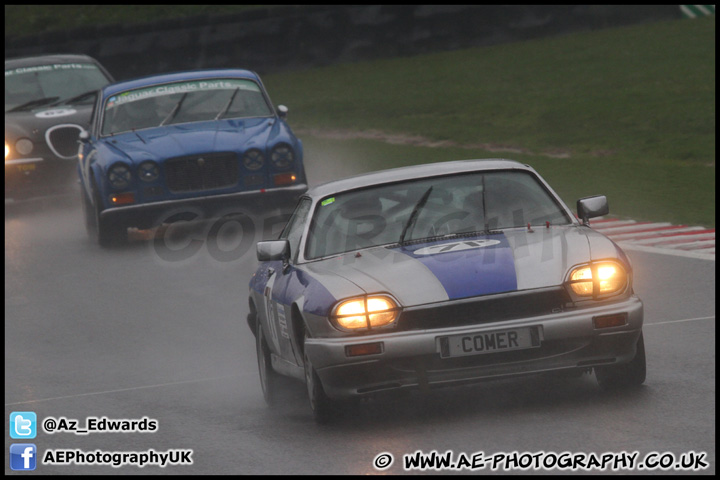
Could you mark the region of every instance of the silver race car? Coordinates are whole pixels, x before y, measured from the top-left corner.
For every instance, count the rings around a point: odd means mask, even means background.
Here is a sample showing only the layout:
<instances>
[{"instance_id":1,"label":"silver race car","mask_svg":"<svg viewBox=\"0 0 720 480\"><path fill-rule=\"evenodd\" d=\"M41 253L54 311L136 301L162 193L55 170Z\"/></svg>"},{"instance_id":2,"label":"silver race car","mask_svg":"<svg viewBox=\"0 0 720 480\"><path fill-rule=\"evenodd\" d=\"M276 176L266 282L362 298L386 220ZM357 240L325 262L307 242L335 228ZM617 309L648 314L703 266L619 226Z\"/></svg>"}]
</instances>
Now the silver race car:
<instances>
[{"instance_id":1,"label":"silver race car","mask_svg":"<svg viewBox=\"0 0 720 480\"><path fill-rule=\"evenodd\" d=\"M609 213L605 196L588 197L577 201L578 219L533 168L508 160L471 160L400 168L362 175L317 186L304 194L278 240L257 243L259 266L250 283L248 323L255 336L262 389L267 403L273 404L282 375L306 381L311 406L318 422L331 418L346 400L388 390L443 386L540 372L579 373L594 370L599 384L604 388L639 385L645 381L642 301L633 293L631 261L615 243L590 228L587 219Z\"/></svg>"}]
</instances>

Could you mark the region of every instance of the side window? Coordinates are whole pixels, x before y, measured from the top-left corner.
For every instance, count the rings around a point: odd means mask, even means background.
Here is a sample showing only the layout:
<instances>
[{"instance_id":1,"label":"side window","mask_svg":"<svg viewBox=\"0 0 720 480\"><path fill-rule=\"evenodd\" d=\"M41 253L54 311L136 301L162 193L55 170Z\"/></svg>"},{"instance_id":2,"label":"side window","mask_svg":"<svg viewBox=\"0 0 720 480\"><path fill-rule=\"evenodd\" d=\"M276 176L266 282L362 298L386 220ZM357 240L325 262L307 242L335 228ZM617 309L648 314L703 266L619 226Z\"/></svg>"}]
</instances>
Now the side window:
<instances>
[{"instance_id":1,"label":"side window","mask_svg":"<svg viewBox=\"0 0 720 480\"><path fill-rule=\"evenodd\" d=\"M288 239L290 246L290 257L293 262L296 262L300 242L302 235L310 209L311 201L307 198L303 198L299 203L285 228L281 234L280 239Z\"/></svg>"}]
</instances>

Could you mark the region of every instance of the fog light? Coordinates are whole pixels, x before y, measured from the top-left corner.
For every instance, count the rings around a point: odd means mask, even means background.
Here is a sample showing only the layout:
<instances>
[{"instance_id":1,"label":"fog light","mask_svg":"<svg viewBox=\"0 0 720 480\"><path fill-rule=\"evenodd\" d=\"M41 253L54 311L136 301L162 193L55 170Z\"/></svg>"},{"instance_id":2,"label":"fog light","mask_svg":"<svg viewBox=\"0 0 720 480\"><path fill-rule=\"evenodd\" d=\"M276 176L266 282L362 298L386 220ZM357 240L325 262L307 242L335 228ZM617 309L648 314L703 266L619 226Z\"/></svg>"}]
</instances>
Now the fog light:
<instances>
[{"instance_id":1,"label":"fog light","mask_svg":"<svg viewBox=\"0 0 720 480\"><path fill-rule=\"evenodd\" d=\"M134 197L134 192L126 192L124 193L114 194L110 196L110 200L111 204L116 205L120 205L131 204L135 202Z\"/></svg>"},{"instance_id":2,"label":"fog light","mask_svg":"<svg viewBox=\"0 0 720 480\"><path fill-rule=\"evenodd\" d=\"M622 313L620 314L607 315L601 316L593 317L593 324L596 329L613 327L625 325L627 324L627 313Z\"/></svg>"},{"instance_id":3,"label":"fog light","mask_svg":"<svg viewBox=\"0 0 720 480\"><path fill-rule=\"evenodd\" d=\"M346 356L350 357L355 356L370 355L375 354L379 354L383 352L383 342L376 342L372 343L351 345L345 347Z\"/></svg>"}]
</instances>

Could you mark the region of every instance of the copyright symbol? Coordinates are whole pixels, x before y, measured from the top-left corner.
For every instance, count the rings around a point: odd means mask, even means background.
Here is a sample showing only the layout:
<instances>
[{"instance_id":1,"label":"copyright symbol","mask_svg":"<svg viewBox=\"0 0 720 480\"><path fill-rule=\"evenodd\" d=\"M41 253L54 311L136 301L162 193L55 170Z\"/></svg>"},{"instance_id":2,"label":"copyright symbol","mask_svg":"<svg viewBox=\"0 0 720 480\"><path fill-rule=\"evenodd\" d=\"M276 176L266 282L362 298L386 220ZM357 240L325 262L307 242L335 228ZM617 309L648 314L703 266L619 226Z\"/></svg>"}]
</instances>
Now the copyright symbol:
<instances>
[{"instance_id":1,"label":"copyright symbol","mask_svg":"<svg viewBox=\"0 0 720 480\"><path fill-rule=\"evenodd\" d=\"M378 470L384 470L388 468L392 465L393 461L393 456L389 453L385 452L377 455L373 462L374 467Z\"/></svg>"},{"instance_id":2,"label":"copyright symbol","mask_svg":"<svg viewBox=\"0 0 720 480\"><path fill-rule=\"evenodd\" d=\"M44 420L43 425L44 430L48 433L53 433L56 427L56 420L52 418L48 418Z\"/></svg>"}]
</instances>

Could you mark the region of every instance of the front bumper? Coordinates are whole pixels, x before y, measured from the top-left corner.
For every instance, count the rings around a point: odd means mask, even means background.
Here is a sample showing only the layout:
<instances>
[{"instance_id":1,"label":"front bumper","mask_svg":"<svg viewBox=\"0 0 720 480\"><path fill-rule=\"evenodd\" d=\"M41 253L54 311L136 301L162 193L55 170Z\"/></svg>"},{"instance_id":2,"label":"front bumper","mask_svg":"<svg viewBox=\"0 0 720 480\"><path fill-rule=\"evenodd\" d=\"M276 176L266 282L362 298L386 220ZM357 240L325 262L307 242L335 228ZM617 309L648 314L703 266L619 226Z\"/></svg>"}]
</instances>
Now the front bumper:
<instances>
[{"instance_id":1,"label":"front bumper","mask_svg":"<svg viewBox=\"0 0 720 480\"><path fill-rule=\"evenodd\" d=\"M459 327L397 332L348 338L314 338L306 340L305 350L329 397L338 398L369 394L386 390L441 386L466 383L502 377L574 369L585 369L596 366L626 363L634 357L643 322L643 304L634 294L625 300L548 315ZM541 333L540 347L441 359L441 337L499 331L525 327L535 328ZM346 356L346 345L382 342L382 353L353 357ZM592 317L627 313L627 325L596 329Z\"/></svg>"},{"instance_id":2,"label":"front bumper","mask_svg":"<svg viewBox=\"0 0 720 480\"><path fill-rule=\"evenodd\" d=\"M6 197L33 195L44 195L50 193L67 192L77 184L77 159L67 160L56 158L33 157L5 160L5 187Z\"/></svg>"},{"instance_id":3,"label":"front bumper","mask_svg":"<svg viewBox=\"0 0 720 480\"><path fill-rule=\"evenodd\" d=\"M128 227L149 228L180 219L185 220L195 220L220 217L225 215L259 213L275 208L286 209L291 212L300 196L307 191L307 184L298 184L293 186L274 189L249 191L234 193L155 202L108 208L102 211L100 215L102 220L109 219L113 222Z\"/></svg>"}]
</instances>

